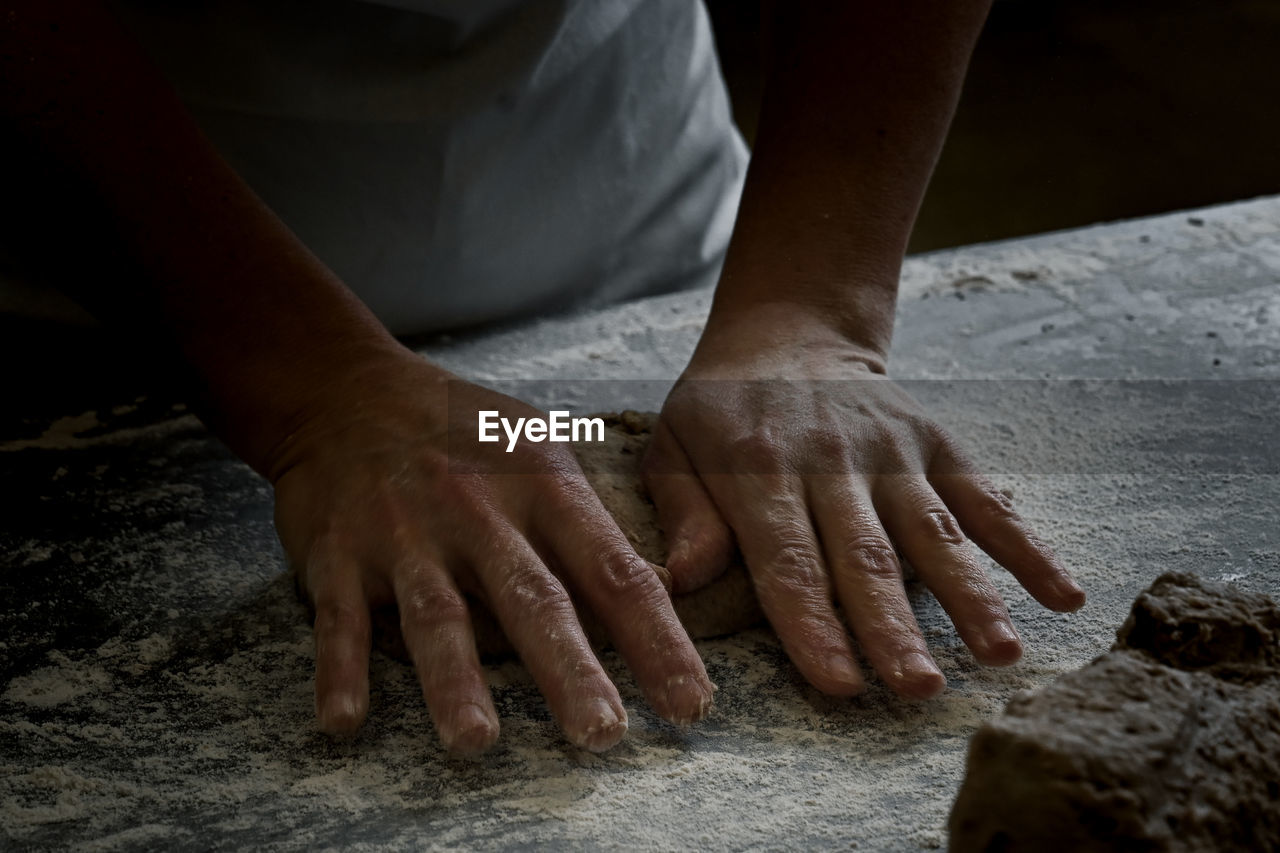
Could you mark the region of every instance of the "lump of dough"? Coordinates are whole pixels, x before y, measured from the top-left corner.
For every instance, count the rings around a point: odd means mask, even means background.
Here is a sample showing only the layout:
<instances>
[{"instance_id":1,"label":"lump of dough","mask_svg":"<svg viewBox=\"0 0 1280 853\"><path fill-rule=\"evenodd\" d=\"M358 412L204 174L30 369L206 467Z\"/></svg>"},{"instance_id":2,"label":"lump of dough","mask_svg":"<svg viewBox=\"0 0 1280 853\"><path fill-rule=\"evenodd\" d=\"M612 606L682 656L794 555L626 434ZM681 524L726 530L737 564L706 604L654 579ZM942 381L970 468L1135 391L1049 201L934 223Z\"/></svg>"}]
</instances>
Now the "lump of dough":
<instances>
[{"instance_id":1,"label":"lump of dough","mask_svg":"<svg viewBox=\"0 0 1280 853\"><path fill-rule=\"evenodd\" d=\"M971 742L965 778L949 819L950 851L1136 851L1280 850L1280 608L1272 600L1184 574L1165 574L1137 599L1113 649L1082 669L1066 674L1041 691L1014 697L1001 717L982 726Z\"/></svg>"}]
</instances>

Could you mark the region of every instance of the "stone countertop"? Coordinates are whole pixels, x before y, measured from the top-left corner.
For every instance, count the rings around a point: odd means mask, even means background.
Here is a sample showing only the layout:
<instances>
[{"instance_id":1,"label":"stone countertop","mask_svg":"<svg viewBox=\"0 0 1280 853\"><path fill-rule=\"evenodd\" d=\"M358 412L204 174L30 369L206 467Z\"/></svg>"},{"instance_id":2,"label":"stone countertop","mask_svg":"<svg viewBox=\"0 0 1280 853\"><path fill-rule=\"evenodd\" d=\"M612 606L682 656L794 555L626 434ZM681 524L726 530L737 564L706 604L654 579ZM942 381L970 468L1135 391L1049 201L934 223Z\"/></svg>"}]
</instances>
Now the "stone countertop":
<instances>
[{"instance_id":1,"label":"stone countertop","mask_svg":"<svg viewBox=\"0 0 1280 853\"><path fill-rule=\"evenodd\" d=\"M878 682L853 701L828 700L803 685L766 629L698 644L720 689L712 718L688 730L669 726L650 713L615 655L602 656L628 704L632 728L620 747L597 757L563 742L521 665L500 660L487 667L504 730L496 749L479 761L446 760L436 742L410 668L375 653L370 720L357 738L333 742L312 727L311 631L286 577L271 525L271 493L179 406L136 394L65 396L58 410L5 408L0 428L0 847L27 849L383 849L568 847L929 849L945 845L944 821L960 779L968 736L1015 691L1040 685L1106 650L1134 595L1164 569L1184 570L1273 594L1280 588L1280 453L1280 394L1280 197L910 258L904 274L892 371L958 436L1078 575L1092 598L1084 611L1068 617L1047 613L992 567L1029 650L1021 664L997 671L976 666L927 591L912 587L912 603L951 688L922 705L897 701ZM690 292L478 335L432 340L422 350L468 378L574 410L655 407L691 350L708 306L708 294Z\"/></svg>"}]
</instances>

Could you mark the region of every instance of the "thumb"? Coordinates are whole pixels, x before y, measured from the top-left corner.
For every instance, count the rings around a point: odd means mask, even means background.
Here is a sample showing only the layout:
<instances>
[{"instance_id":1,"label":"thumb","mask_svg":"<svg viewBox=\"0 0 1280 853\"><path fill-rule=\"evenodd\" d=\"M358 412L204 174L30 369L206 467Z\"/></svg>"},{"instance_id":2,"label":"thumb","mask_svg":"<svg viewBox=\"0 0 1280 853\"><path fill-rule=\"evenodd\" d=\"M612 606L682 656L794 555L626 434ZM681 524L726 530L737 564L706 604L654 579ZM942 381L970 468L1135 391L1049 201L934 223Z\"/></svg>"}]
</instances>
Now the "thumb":
<instances>
[{"instance_id":1,"label":"thumb","mask_svg":"<svg viewBox=\"0 0 1280 853\"><path fill-rule=\"evenodd\" d=\"M642 467L645 486L656 507L665 535L668 554L666 567L671 576L671 592L677 594L699 589L719 577L730 565L735 551L733 535L695 471L687 455L670 429L660 418L653 429L653 436Z\"/></svg>"}]
</instances>

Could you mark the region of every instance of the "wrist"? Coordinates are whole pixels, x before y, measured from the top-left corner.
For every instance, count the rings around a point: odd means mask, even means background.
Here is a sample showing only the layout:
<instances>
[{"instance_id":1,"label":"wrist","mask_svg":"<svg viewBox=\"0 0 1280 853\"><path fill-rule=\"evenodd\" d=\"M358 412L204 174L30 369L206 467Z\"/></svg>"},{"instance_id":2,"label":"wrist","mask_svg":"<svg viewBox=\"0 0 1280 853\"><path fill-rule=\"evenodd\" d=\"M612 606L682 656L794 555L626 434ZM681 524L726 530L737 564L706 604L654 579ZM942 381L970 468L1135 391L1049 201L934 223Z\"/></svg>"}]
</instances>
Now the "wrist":
<instances>
[{"instance_id":1,"label":"wrist","mask_svg":"<svg viewBox=\"0 0 1280 853\"><path fill-rule=\"evenodd\" d=\"M389 387L411 370L419 389L429 384L434 372L445 373L394 341L353 336L314 347L298 347L285 358L268 358L240 386L238 394L210 399L211 425L237 454L273 484L295 463L299 449L337 434L368 410L368 402L389 392L403 395L408 389Z\"/></svg>"},{"instance_id":2,"label":"wrist","mask_svg":"<svg viewBox=\"0 0 1280 853\"><path fill-rule=\"evenodd\" d=\"M769 262L752 262L731 250L718 284L709 319L709 326L759 324L767 329L770 316L785 326L803 329L805 333L840 337L852 345L867 350L883 361L890 348L896 306L897 286L901 262L900 256L892 263L883 259L880 253L858 252L867 264L865 269L851 270L832 268L818 276L808 275L798 269L778 268L791 254L775 248Z\"/></svg>"},{"instance_id":3,"label":"wrist","mask_svg":"<svg viewBox=\"0 0 1280 853\"><path fill-rule=\"evenodd\" d=\"M747 304L719 305L713 308L686 373L718 376L726 379L740 372L755 374L763 364L766 371L795 370L797 363L806 365L805 374L816 372L841 376L852 370L886 373L888 336L864 323L850 322L816 306L779 300Z\"/></svg>"}]
</instances>

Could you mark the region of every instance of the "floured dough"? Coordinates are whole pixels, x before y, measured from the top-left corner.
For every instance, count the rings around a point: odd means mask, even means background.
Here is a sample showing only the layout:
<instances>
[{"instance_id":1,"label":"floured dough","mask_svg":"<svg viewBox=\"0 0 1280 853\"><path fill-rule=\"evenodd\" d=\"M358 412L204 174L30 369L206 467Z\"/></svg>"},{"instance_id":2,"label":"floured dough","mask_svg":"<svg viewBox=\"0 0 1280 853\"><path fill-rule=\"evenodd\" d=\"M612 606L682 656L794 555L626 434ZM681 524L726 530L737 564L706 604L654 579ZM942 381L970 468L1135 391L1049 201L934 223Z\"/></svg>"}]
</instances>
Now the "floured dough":
<instances>
[{"instance_id":1,"label":"floured dough","mask_svg":"<svg viewBox=\"0 0 1280 853\"><path fill-rule=\"evenodd\" d=\"M666 563L666 548L656 512L643 487L639 471L655 414L627 411L620 414L596 415L605 419L605 441L601 443L578 443L574 446L585 475L640 556L660 566ZM695 639L727 635L760 624L764 619L745 568L737 561L724 574L703 589L674 597L675 611L691 637ZM493 617L479 603L471 601L471 608L478 649L482 657L509 654L513 651ZM405 660L407 656L394 608L375 614L375 637L379 648ZM594 644L605 645L607 636L593 615L579 608L584 628Z\"/></svg>"},{"instance_id":2,"label":"floured dough","mask_svg":"<svg viewBox=\"0 0 1280 853\"><path fill-rule=\"evenodd\" d=\"M990 851L1137 851L1177 853L1218 850L1280 850L1280 606L1266 596L1184 574L1167 573L1138 597L1111 651L1035 693L1018 694L1008 704L1003 715L982 725L971 741L965 779L950 815L950 850L960 853Z\"/></svg>"}]
</instances>

